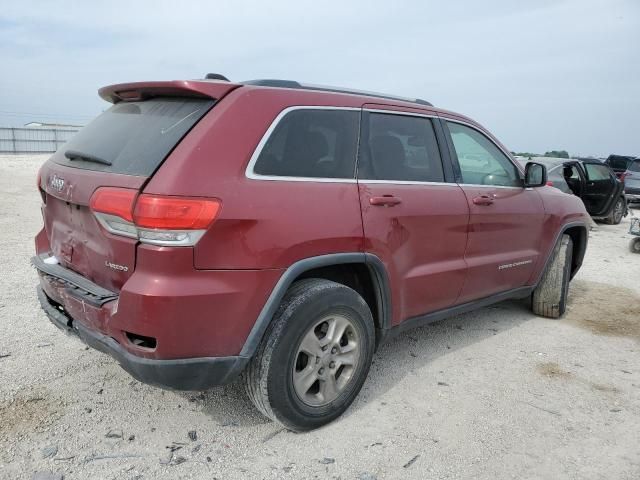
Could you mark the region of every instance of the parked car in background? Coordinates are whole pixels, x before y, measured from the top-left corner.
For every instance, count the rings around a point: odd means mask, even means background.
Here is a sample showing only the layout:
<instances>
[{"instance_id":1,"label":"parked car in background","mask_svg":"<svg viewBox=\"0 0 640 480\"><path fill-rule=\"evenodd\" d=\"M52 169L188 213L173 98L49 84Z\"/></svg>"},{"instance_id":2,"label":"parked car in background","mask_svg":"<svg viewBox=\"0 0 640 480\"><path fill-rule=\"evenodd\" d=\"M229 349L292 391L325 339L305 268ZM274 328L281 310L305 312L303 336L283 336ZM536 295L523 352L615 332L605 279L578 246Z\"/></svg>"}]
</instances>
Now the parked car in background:
<instances>
[{"instance_id":1,"label":"parked car in background","mask_svg":"<svg viewBox=\"0 0 640 480\"><path fill-rule=\"evenodd\" d=\"M609 166L620 180L624 181L625 176L625 172L627 172L631 164L639 158L632 156L618 155L612 154L606 159L604 163Z\"/></svg>"},{"instance_id":2,"label":"parked car in background","mask_svg":"<svg viewBox=\"0 0 640 480\"><path fill-rule=\"evenodd\" d=\"M624 185L624 189L626 197L629 202L640 202L640 158L637 158L630 162L628 164L627 170L621 175Z\"/></svg>"},{"instance_id":3,"label":"parked car in background","mask_svg":"<svg viewBox=\"0 0 640 480\"><path fill-rule=\"evenodd\" d=\"M534 161L544 164L547 168L549 185L557 188L566 193L575 195L581 198L588 212L594 219L601 220L609 224L619 224L624 216L628 214L627 200L625 196L624 185L609 166L596 159L570 159L539 157L533 157ZM526 159L518 158L522 164L526 164ZM640 181L640 172L636 176Z\"/></svg>"}]
</instances>

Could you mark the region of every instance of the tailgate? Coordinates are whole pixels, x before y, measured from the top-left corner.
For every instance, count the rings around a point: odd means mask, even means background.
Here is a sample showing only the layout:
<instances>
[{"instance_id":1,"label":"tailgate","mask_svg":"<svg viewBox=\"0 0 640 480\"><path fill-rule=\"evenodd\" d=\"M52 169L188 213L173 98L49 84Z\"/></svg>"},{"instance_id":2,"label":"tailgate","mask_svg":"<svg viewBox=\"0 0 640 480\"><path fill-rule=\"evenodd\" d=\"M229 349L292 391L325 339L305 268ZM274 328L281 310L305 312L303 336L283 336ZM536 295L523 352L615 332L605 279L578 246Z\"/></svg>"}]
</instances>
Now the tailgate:
<instances>
[{"instance_id":1,"label":"tailgate","mask_svg":"<svg viewBox=\"0 0 640 480\"><path fill-rule=\"evenodd\" d=\"M108 232L98 220L89 207L92 196L100 186L133 189L133 195L137 194L166 158L187 133L213 106L215 99L198 97L154 97L116 103L80 131L45 163L40 173L40 187L44 192L43 214L45 227L52 253L61 265L80 274L103 288L118 292L135 269L137 239Z\"/></svg>"},{"instance_id":2,"label":"tailgate","mask_svg":"<svg viewBox=\"0 0 640 480\"><path fill-rule=\"evenodd\" d=\"M78 273L95 283L109 290L118 291L133 272L135 267L136 239L110 234L103 229L89 208L89 202L92 194L98 187L107 186L125 187L140 190L147 177L112 174L71 168L47 162L41 171L43 187L45 191L45 203L42 208L45 227L53 255L57 258L61 265Z\"/></svg>"}]
</instances>

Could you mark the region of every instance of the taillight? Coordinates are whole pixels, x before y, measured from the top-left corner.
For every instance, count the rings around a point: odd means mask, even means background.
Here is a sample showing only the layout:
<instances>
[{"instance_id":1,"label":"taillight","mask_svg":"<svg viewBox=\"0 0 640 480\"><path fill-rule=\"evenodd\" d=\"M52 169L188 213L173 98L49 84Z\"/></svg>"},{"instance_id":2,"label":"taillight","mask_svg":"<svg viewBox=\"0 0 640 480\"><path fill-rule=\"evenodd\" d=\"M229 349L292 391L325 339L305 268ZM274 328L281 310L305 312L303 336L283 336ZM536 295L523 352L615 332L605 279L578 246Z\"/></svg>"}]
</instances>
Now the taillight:
<instances>
[{"instance_id":1,"label":"taillight","mask_svg":"<svg viewBox=\"0 0 640 480\"><path fill-rule=\"evenodd\" d=\"M101 224L106 230L112 233L139 239L141 242L159 245L192 246L198 241L219 213L221 206L220 200L143 194L138 195L137 190L109 187L100 187L93 195L90 202L90 207Z\"/></svg>"},{"instance_id":2,"label":"taillight","mask_svg":"<svg viewBox=\"0 0 640 480\"><path fill-rule=\"evenodd\" d=\"M116 216L129 222L133 222L133 208L137 192L136 190L120 188L102 187L97 190L90 199L90 207L92 211Z\"/></svg>"},{"instance_id":3,"label":"taillight","mask_svg":"<svg viewBox=\"0 0 640 480\"><path fill-rule=\"evenodd\" d=\"M196 199L179 197L161 196L142 194L136 203L133 215L134 223L139 227L159 229L175 229L186 230L207 228L215 218L220 208L220 201L211 199Z\"/></svg>"},{"instance_id":4,"label":"taillight","mask_svg":"<svg viewBox=\"0 0 640 480\"><path fill-rule=\"evenodd\" d=\"M554 186L553 181L547 181L546 184L548 186L554 187L552 186Z\"/></svg>"}]
</instances>

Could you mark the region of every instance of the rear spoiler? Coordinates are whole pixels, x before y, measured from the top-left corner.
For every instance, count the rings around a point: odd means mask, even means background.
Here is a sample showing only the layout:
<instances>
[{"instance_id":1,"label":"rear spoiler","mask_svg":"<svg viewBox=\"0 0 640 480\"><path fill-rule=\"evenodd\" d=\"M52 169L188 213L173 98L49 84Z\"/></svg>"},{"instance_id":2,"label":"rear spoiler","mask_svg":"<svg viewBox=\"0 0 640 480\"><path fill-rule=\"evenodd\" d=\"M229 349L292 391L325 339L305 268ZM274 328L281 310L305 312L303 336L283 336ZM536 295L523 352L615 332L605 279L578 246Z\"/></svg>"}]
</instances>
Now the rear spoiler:
<instances>
[{"instance_id":1,"label":"rear spoiler","mask_svg":"<svg viewBox=\"0 0 640 480\"><path fill-rule=\"evenodd\" d=\"M208 81L197 80L193 81L175 81L141 82L118 84L107 86L99 89L98 93L101 98L111 103L117 103L123 101L137 101L162 96L172 96L189 97L210 98L218 100L242 85L220 81Z\"/></svg>"}]
</instances>

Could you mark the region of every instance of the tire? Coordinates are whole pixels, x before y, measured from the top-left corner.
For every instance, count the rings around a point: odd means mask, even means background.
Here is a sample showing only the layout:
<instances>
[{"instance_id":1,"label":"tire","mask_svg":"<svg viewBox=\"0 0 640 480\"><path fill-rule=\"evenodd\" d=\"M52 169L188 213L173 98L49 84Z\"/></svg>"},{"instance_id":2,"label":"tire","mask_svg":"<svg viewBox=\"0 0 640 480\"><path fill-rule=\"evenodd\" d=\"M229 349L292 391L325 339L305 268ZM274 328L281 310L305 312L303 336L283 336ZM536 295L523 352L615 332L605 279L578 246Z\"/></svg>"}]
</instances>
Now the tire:
<instances>
[{"instance_id":1,"label":"tire","mask_svg":"<svg viewBox=\"0 0 640 480\"><path fill-rule=\"evenodd\" d=\"M604 219L605 223L612 225L616 225L621 222L625 212L625 201L622 197L617 200L615 205L612 211L609 216Z\"/></svg>"},{"instance_id":2,"label":"tire","mask_svg":"<svg viewBox=\"0 0 640 480\"><path fill-rule=\"evenodd\" d=\"M549 318L558 318L564 314L566 307L570 280L573 249L573 243L571 237L565 234L561 239L554 249L551 259L539 283L532 294L532 309L535 314Z\"/></svg>"},{"instance_id":3,"label":"tire","mask_svg":"<svg viewBox=\"0 0 640 480\"><path fill-rule=\"evenodd\" d=\"M294 283L286 293L256 353L243 374L243 380L248 395L259 411L269 418L294 431L305 431L317 428L334 420L346 410L358 394L367 376L374 352L375 340L374 323L370 309L362 297L353 289L338 283L322 279L305 279Z\"/></svg>"},{"instance_id":4,"label":"tire","mask_svg":"<svg viewBox=\"0 0 640 480\"><path fill-rule=\"evenodd\" d=\"M636 237L631 240L629 244L629 248L632 253L640 253L640 237Z\"/></svg>"}]
</instances>

